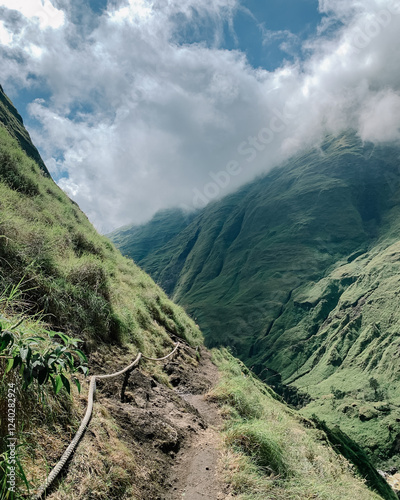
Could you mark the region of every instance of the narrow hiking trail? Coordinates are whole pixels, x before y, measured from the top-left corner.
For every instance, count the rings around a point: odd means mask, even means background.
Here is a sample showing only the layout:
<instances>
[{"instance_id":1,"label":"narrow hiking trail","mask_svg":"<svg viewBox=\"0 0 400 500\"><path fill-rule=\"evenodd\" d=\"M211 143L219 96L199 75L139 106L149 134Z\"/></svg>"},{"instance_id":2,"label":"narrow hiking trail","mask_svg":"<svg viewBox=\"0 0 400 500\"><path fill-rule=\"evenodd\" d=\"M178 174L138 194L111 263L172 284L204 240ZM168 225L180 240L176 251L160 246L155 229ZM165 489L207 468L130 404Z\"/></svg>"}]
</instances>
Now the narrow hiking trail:
<instances>
[{"instance_id":1,"label":"narrow hiking trail","mask_svg":"<svg viewBox=\"0 0 400 500\"><path fill-rule=\"evenodd\" d=\"M170 488L162 500L225 500L229 497L219 478L218 468L220 456L220 436L218 431L223 424L216 405L206 399L204 394L193 394L178 387L177 392L188 404L195 408L205 424L205 428L192 435L178 453L171 471L169 482ZM210 388L218 382L219 372L207 355L199 365L196 375L199 380L207 381Z\"/></svg>"},{"instance_id":2,"label":"narrow hiking trail","mask_svg":"<svg viewBox=\"0 0 400 500\"><path fill-rule=\"evenodd\" d=\"M136 369L130 374L122 401L121 394L123 376L99 380L92 419L75 453L48 493L47 498L53 500L81 500L89 497L88 491L93 491L93 497L104 499L117 498L102 491L104 487L93 485L92 470L106 470L113 458L118 459L120 444L131 451L135 469L129 482L136 488L127 496L119 497L127 500L132 497L141 500L226 500L231 498L226 486L219 478L220 438L219 430L222 426L222 419L219 414L217 405L205 397L208 391L218 383L220 373L212 362L210 352L203 348L198 352L187 346L182 346L173 358L164 362L163 371L168 378L172 388L158 381L141 369ZM93 365L98 372L110 356L108 352L103 354L92 355ZM113 429L108 423L112 419ZM81 402L85 404L85 394Z\"/></svg>"}]
</instances>

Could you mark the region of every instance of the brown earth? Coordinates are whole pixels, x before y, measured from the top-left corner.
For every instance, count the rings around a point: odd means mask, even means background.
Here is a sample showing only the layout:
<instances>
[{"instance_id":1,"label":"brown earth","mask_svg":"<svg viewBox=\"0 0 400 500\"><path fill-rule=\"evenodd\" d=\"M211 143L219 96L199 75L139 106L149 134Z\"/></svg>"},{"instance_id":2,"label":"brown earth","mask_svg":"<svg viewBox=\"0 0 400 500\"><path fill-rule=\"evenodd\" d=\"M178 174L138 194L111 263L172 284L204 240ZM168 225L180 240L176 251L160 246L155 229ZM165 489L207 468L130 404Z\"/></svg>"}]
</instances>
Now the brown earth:
<instances>
[{"instance_id":1,"label":"brown earth","mask_svg":"<svg viewBox=\"0 0 400 500\"><path fill-rule=\"evenodd\" d=\"M217 430L221 422L217 407L203 396L218 380L218 371L211 361L210 353L206 349L202 349L199 356L193 349L186 347L180 350L175 358L164 365L164 369L174 389L170 389L150 376L143 373L145 367L133 371L128 379L123 402L120 398L123 376L98 383L93 419L68 467L54 486L47 499L52 500L64 500L65 496L57 486L59 481L71 483L68 500L88 499L83 483L88 471L100 469L100 465L92 462L99 456L113 464L114 456L104 457L106 448L100 436L104 423L96 420L96 414L110 415L117 429L117 439L132 453L137 468L130 479L134 485L134 494L112 495L112 498L135 500L220 500L229 498L218 477L219 437ZM111 500L110 493L96 493L95 499ZM92 464L87 464L90 453Z\"/></svg>"},{"instance_id":2,"label":"brown earth","mask_svg":"<svg viewBox=\"0 0 400 500\"><path fill-rule=\"evenodd\" d=\"M162 500L222 500L227 498L227 492L223 488L218 476L218 468L220 439L217 430L221 424L221 418L215 405L208 401L202 392L196 394L190 381L187 385L192 388L192 392L183 392L180 386L178 390L184 400L196 409L206 424L206 427L190 437L177 455L170 477L170 488ZM219 376L218 371L206 355L196 374L196 378L207 382L209 388L218 381Z\"/></svg>"}]
</instances>

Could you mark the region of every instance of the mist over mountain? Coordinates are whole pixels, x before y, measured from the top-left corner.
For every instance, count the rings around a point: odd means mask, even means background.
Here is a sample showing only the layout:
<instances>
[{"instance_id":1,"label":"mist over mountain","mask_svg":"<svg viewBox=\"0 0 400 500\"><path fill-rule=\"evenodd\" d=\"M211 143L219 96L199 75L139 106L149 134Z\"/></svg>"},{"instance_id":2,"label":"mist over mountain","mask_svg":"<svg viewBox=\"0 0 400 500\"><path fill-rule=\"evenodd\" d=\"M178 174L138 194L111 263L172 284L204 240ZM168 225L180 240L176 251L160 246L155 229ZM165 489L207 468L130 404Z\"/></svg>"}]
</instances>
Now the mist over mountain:
<instances>
[{"instance_id":1,"label":"mist over mountain","mask_svg":"<svg viewBox=\"0 0 400 500\"><path fill-rule=\"evenodd\" d=\"M121 228L107 235L118 247L124 255L135 255L135 260L140 261L148 255L150 249L154 251L163 246L175 236L176 236L196 217L196 212L185 212L179 208L160 211L152 218L150 222L139 226L131 225Z\"/></svg>"},{"instance_id":2,"label":"mist over mountain","mask_svg":"<svg viewBox=\"0 0 400 500\"><path fill-rule=\"evenodd\" d=\"M354 438L368 448L377 461L395 459L400 429L397 422L400 408L396 381L400 378L398 358L400 316L398 312L400 158L400 148L394 145L377 145L362 142L352 131L326 138L321 147L305 150L278 168L218 202L209 205L162 247L149 245L144 256L144 242L137 234L130 240L128 231L113 236L114 240L166 290L168 294L194 315L204 332L208 346L227 345L258 374L295 403L306 405L302 411L309 416L315 412L331 423L337 423ZM369 378L375 378L381 386L380 402L375 401L369 385ZM336 403L332 390L342 390L341 399ZM176 215L172 213L164 227L173 226Z\"/></svg>"}]
</instances>

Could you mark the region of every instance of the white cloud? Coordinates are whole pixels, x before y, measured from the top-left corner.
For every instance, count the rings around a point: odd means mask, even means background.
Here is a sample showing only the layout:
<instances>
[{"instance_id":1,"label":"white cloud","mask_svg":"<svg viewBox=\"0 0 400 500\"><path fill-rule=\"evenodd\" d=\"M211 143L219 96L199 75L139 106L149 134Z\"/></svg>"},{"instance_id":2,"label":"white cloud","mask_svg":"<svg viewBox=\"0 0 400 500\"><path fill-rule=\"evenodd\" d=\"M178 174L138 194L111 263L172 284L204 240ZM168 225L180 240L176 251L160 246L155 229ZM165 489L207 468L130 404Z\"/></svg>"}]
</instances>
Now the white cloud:
<instances>
[{"instance_id":1,"label":"white cloud","mask_svg":"<svg viewBox=\"0 0 400 500\"><path fill-rule=\"evenodd\" d=\"M395 141L400 139L400 93L396 93L392 91L388 90L379 93L369 100L365 108L360 115L360 122L359 129L362 139L367 141L378 142Z\"/></svg>"},{"instance_id":2,"label":"white cloud","mask_svg":"<svg viewBox=\"0 0 400 500\"><path fill-rule=\"evenodd\" d=\"M3 21L0 21L0 44L7 45L9 45L12 41L12 34L5 28L4 23Z\"/></svg>"},{"instance_id":3,"label":"white cloud","mask_svg":"<svg viewBox=\"0 0 400 500\"><path fill-rule=\"evenodd\" d=\"M128 21L140 24L144 21L149 21L153 16L154 12L149 4L144 0L129 0L127 5L115 10L109 11L109 17L111 21L118 22L126 22Z\"/></svg>"},{"instance_id":4,"label":"white cloud","mask_svg":"<svg viewBox=\"0 0 400 500\"><path fill-rule=\"evenodd\" d=\"M32 73L43 80L50 91L51 99L34 101L28 109L42 127L32 131L35 142L40 146L48 167L57 176L69 173L59 183L80 205L97 227L104 230L133 221L142 223L159 209L181 204L192 206L195 194L210 199L233 190L308 144L314 144L326 133L353 127L364 140L385 141L399 139L400 107L400 52L397 47L400 24L400 5L390 0L320 0L320 8L327 16L326 27L339 20L344 24L332 34L322 29L318 37L303 44L310 55L306 61L287 64L273 72L252 68L243 53L219 48L225 21L234 33L234 13L241 7L236 0L152 0L132 0L119 4L114 2L101 16L82 27L68 9L58 29L42 30L31 11L21 11L25 17L17 22L5 9L4 23L0 25L1 61L6 91L8 81L24 87L32 84ZM204 23L214 31L214 44L180 44L177 28L189 33ZM292 40L289 33L268 34Z\"/></svg>"},{"instance_id":5,"label":"white cloud","mask_svg":"<svg viewBox=\"0 0 400 500\"><path fill-rule=\"evenodd\" d=\"M58 9L52 4L50 0L0 0L0 6L3 6L9 9L19 11L24 16L38 22L42 29L47 27L58 28L64 24L65 19L63 11Z\"/></svg>"}]
</instances>

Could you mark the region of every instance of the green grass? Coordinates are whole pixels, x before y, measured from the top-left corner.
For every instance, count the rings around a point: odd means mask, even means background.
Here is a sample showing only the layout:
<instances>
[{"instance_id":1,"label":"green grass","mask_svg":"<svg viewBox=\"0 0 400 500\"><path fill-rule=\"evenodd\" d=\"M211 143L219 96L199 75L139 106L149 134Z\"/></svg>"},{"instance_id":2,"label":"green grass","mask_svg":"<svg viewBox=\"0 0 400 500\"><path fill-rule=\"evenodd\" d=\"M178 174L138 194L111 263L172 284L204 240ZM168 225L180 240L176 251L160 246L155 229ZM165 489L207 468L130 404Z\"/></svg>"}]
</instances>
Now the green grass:
<instances>
[{"instance_id":1,"label":"green grass","mask_svg":"<svg viewBox=\"0 0 400 500\"><path fill-rule=\"evenodd\" d=\"M1 204L0 227L0 285L4 289L22 280L23 303L30 312L41 313L45 321L57 329L79 333L89 344L99 341L122 343L131 342L151 354L169 340L167 331L196 345L202 341L200 331L181 308L172 303L147 275L117 251L108 239L99 235L76 205L47 177L42 175L36 163L25 155L4 128L0 127L0 196Z\"/></svg>"},{"instance_id":2,"label":"green grass","mask_svg":"<svg viewBox=\"0 0 400 500\"><path fill-rule=\"evenodd\" d=\"M366 462L374 474L375 481L370 484L381 492L382 497L367 488L364 478L360 476L355 466L333 450L325 433L321 431L309 420L305 420L295 411L282 404L272 392L224 349L213 351L214 360L221 371L222 378L218 386L209 393L209 398L219 403L224 420L224 479L229 486L231 494L243 500L296 500L314 499L327 500L397 498L390 488L376 472L365 457Z\"/></svg>"},{"instance_id":3,"label":"green grass","mask_svg":"<svg viewBox=\"0 0 400 500\"><path fill-rule=\"evenodd\" d=\"M236 423L226 432L225 439L227 444L251 457L252 462L261 470L281 478L286 478L292 473L288 468L288 457L285 456L285 443L270 432L267 431L265 422L260 418L248 421Z\"/></svg>"}]
</instances>

